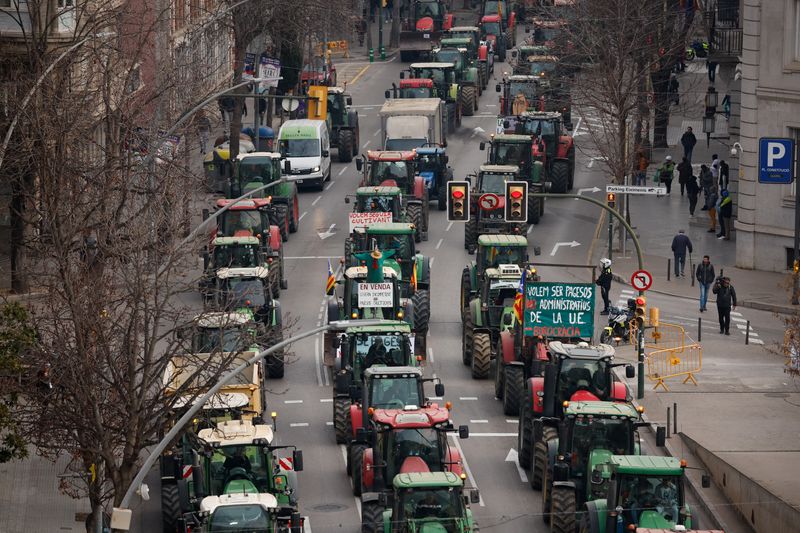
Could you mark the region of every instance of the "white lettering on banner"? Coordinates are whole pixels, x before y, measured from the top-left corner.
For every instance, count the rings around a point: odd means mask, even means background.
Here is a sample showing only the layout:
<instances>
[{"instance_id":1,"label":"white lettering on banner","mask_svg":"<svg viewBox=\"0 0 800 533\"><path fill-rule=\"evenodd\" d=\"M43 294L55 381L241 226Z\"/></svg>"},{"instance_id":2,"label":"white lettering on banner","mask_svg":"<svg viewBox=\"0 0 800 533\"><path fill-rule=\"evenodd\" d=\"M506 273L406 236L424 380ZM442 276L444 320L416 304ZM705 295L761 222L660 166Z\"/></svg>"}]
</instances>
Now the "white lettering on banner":
<instances>
[{"instance_id":1,"label":"white lettering on banner","mask_svg":"<svg viewBox=\"0 0 800 533\"><path fill-rule=\"evenodd\" d=\"M392 283L358 283L358 304L359 308L389 308L393 307L393 290Z\"/></svg>"},{"instance_id":2,"label":"white lettering on banner","mask_svg":"<svg viewBox=\"0 0 800 533\"><path fill-rule=\"evenodd\" d=\"M356 213L352 212L349 215L349 232L352 233L356 227L365 227L371 224L378 223L388 223L392 222L392 212L386 212Z\"/></svg>"}]
</instances>

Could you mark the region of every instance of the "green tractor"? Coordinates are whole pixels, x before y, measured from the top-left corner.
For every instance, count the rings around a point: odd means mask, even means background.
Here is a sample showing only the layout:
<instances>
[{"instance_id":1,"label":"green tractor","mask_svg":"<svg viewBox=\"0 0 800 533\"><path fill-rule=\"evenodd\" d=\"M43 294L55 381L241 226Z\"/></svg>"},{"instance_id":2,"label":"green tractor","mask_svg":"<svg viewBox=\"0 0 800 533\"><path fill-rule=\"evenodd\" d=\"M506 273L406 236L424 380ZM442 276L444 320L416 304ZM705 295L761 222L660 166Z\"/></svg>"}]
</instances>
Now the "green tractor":
<instances>
[{"instance_id":1,"label":"green tractor","mask_svg":"<svg viewBox=\"0 0 800 533\"><path fill-rule=\"evenodd\" d=\"M525 236L517 235L508 235L492 234L479 236L477 242L477 248L475 260L463 268L460 287L460 306L462 322L466 320L469 314L469 302L483 291L483 286L486 282L486 269L497 268L502 264L513 264L523 268L528 259L527 248L527 240Z\"/></svg>"},{"instance_id":2,"label":"green tractor","mask_svg":"<svg viewBox=\"0 0 800 533\"><path fill-rule=\"evenodd\" d=\"M546 181L550 181L552 193L566 193L573 188L575 168L575 151L574 140L568 129L572 126L565 124L562 114L558 112L526 112L518 117L514 127L514 132L520 134L533 137L532 153L534 161L541 161L546 171Z\"/></svg>"},{"instance_id":3,"label":"green tractor","mask_svg":"<svg viewBox=\"0 0 800 533\"><path fill-rule=\"evenodd\" d=\"M333 368L333 423L337 444L348 444L351 438L350 407L361 399L365 370L375 365L415 367L422 357L414 355L414 336L409 325L403 322L397 321L386 325L365 327L361 326L348 328L344 333L338 334L330 333L326 335L326 365L329 352Z\"/></svg>"},{"instance_id":4,"label":"green tractor","mask_svg":"<svg viewBox=\"0 0 800 533\"><path fill-rule=\"evenodd\" d=\"M234 198L280 179L282 174L286 174L291 170L287 160L282 167L280 154L271 152L240 153L237 157L229 197ZM271 216L273 223L281 229L281 234L284 241L288 240L288 234L297 232L299 225L299 200L297 186L294 181L286 181L253 194L252 199L267 199L275 212Z\"/></svg>"},{"instance_id":5,"label":"green tractor","mask_svg":"<svg viewBox=\"0 0 800 533\"><path fill-rule=\"evenodd\" d=\"M477 65L470 58L468 47L471 40L460 38L449 38L440 40L440 46L432 51L433 60L437 62L455 64L455 81L461 87L460 102L463 115L471 116L478 110L478 102L483 90L482 80Z\"/></svg>"},{"instance_id":6,"label":"green tractor","mask_svg":"<svg viewBox=\"0 0 800 533\"><path fill-rule=\"evenodd\" d=\"M405 72L400 71L401 87L406 82L417 81L421 83L426 80L430 80L436 96L445 102L445 115L444 119L448 133L452 133L461 125L462 115L470 116L474 114L474 108L470 105L464 105L463 87L456 80L455 66L453 62L423 62L411 64L408 70L410 80L405 80Z\"/></svg>"},{"instance_id":7,"label":"green tractor","mask_svg":"<svg viewBox=\"0 0 800 533\"><path fill-rule=\"evenodd\" d=\"M421 532L437 532L442 531L464 533L478 532L469 504L479 502L480 498L477 489L471 489L467 495L461 478L451 472L416 472L399 474L392 481L393 492L391 498L384 496L385 503L388 509L379 516L380 522L377 527L371 525L367 531L382 533Z\"/></svg>"},{"instance_id":8,"label":"green tractor","mask_svg":"<svg viewBox=\"0 0 800 533\"><path fill-rule=\"evenodd\" d=\"M329 87L327 91L327 110L328 126L330 133L330 146L338 149L338 161L348 163L358 154L360 144L360 138L359 119L357 111L351 108L352 98L349 94L345 93L345 89L338 87Z\"/></svg>"},{"instance_id":9,"label":"green tractor","mask_svg":"<svg viewBox=\"0 0 800 533\"><path fill-rule=\"evenodd\" d=\"M287 286L284 278L282 248L276 253L265 252L259 238L252 236L242 237L216 237L212 242L212 253L205 252L203 256L204 260L204 271L199 284L199 289L205 302L210 302L214 295L215 291L219 290L218 283L220 279L218 273L221 269L262 268L268 271L267 282L268 289L272 296L277 298L282 287Z\"/></svg>"},{"instance_id":10,"label":"green tractor","mask_svg":"<svg viewBox=\"0 0 800 533\"><path fill-rule=\"evenodd\" d=\"M496 165L514 165L518 167L520 179L528 182L528 224L538 224L544 213L544 198L534 196L533 193L544 192L545 182L544 162L533 160L533 141L530 135L496 134L489 143L489 150L487 156L487 164ZM486 150L486 143L482 141L479 145L480 150Z\"/></svg>"},{"instance_id":11,"label":"green tractor","mask_svg":"<svg viewBox=\"0 0 800 533\"><path fill-rule=\"evenodd\" d=\"M481 29L476 26L458 26L450 29L447 33L446 39L467 39L468 41L463 41L466 46L471 65L476 67L478 71L481 89L483 90L487 89L489 78L493 70L493 56L489 57L489 52L487 44L481 40Z\"/></svg>"},{"instance_id":12,"label":"green tractor","mask_svg":"<svg viewBox=\"0 0 800 533\"><path fill-rule=\"evenodd\" d=\"M479 236L487 234L506 234L527 235L528 222L507 222L505 218L505 202L506 182L519 180L520 167L508 165L480 165L478 174L474 178L474 186L470 192L470 218L464 226L464 246L470 254L474 253L478 245Z\"/></svg>"},{"instance_id":13,"label":"green tractor","mask_svg":"<svg viewBox=\"0 0 800 533\"><path fill-rule=\"evenodd\" d=\"M248 533L253 531L302 533L304 520L299 513L289 513L279 505L277 499L271 494L255 494L239 491L216 496L210 496L203 499L200 505L200 518L198 523L193 525L201 531L209 533Z\"/></svg>"},{"instance_id":14,"label":"green tractor","mask_svg":"<svg viewBox=\"0 0 800 533\"><path fill-rule=\"evenodd\" d=\"M551 531L574 533L576 513L586 502L606 497L607 484L602 481L602 473L607 467L612 455L639 455L640 447L637 429L648 424L640 420L640 411L628 403L593 401L568 402L562 422L557 419L539 419L534 424L535 446L532 488L542 490L543 504L543 520L551 525ZM558 428L558 437L545 442L540 436L545 425ZM559 507L561 512L551 513L552 495L559 492ZM570 487L574 490L571 496L565 492ZM543 467L538 467L541 460Z\"/></svg>"},{"instance_id":15,"label":"green tractor","mask_svg":"<svg viewBox=\"0 0 800 533\"><path fill-rule=\"evenodd\" d=\"M591 483L602 486L607 497L587 502L582 506L578 521L580 533L615 533L621 531L632 531L657 533L657 531L678 531L677 526L682 526L684 531L700 531L699 521L686 501L687 486L684 462L672 457L627 455L613 455L600 471L593 473ZM573 504L571 487L556 484L552 497L552 513L568 513ZM711 482L705 474L702 478L702 488L708 488Z\"/></svg>"},{"instance_id":16,"label":"green tractor","mask_svg":"<svg viewBox=\"0 0 800 533\"><path fill-rule=\"evenodd\" d=\"M389 213L385 216L386 221L397 222L404 222L404 214L402 206L401 190L395 186L370 186L368 187L359 187L356 191L353 209L353 213ZM345 204L351 203L351 196L345 196ZM377 218L383 218L378 215Z\"/></svg>"}]
</instances>

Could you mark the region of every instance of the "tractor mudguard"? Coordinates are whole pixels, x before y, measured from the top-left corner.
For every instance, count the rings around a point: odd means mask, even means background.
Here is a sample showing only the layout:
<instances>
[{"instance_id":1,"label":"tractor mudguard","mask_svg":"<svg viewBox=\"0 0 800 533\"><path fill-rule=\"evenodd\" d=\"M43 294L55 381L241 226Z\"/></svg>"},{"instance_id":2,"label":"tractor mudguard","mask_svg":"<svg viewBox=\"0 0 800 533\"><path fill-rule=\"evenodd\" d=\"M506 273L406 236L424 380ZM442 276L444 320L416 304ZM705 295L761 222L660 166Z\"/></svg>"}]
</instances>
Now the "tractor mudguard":
<instances>
[{"instance_id":1,"label":"tractor mudguard","mask_svg":"<svg viewBox=\"0 0 800 533\"><path fill-rule=\"evenodd\" d=\"M340 318L340 308L336 299L334 298L330 298L327 303L327 319L328 323L339 320Z\"/></svg>"},{"instance_id":2,"label":"tractor mudguard","mask_svg":"<svg viewBox=\"0 0 800 533\"><path fill-rule=\"evenodd\" d=\"M362 426L362 410L360 404L352 404L350 407L350 418L351 426L352 438L355 439L357 432Z\"/></svg>"},{"instance_id":3,"label":"tractor mudguard","mask_svg":"<svg viewBox=\"0 0 800 533\"><path fill-rule=\"evenodd\" d=\"M279 227L274 225L270 225L269 230L269 244L271 249L276 252L280 250L282 245L282 240Z\"/></svg>"},{"instance_id":4,"label":"tractor mudguard","mask_svg":"<svg viewBox=\"0 0 800 533\"><path fill-rule=\"evenodd\" d=\"M606 533L607 518L608 512L608 504L606 499L598 499L586 503L586 509L590 522L595 522L598 527L597 531L600 533ZM607 532L611 533L615 532Z\"/></svg>"},{"instance_id":5,"label":"tractor mudguard","mask_svg":"<svg viewBox=\"0 0 800 533\"><path fill-rule=\"evenodd\" d=\"M488 56L488 49L487 45L481 45L478 50L478 59L481 61L486 61Z\"/></svg>"},{"instance_id":6,"label":"tractor mudguard","mask_svg":"<svg viewBox=\"0 0 800 533\"><path fill-rule=\"evenodd\" d=\"M540 183L543 181L542 178L544 175L544 164L540 161L534 161L531 167L531 181L534 183Z\"/></svg>"},{"instance_id":7,"label":"tractor mudguard","mask_svg":"<svg viewBox=\"0 0 800 533\"><path fill-rule=\"evenodd\" d=\"M537 158L544 159L546 156L546 144L544 140L538 139L533 142L532 147L532 157ZM543 144L542 145L542 150L539 149L539 143Z\"/></svg>"},{"instance_id":8,"label":"tractor mudguard","mask_svg":"<svg viewBox=\"0 0 800 533\"><path fill-rule=\"evenodd\" d=\"M378 502L380 498L380 493L376 492L363 492L361 498L362 505L365 503Z\"/></svg>"},{"instance_id":9,"label":"tractor mudguard","mask_svg":"<svg viewBox=\"0 0 800 533\"><path fill-rule=\"evenodd\" d=\"M446 31L450 29L454 26L455 21L454 16L453 14L448 14L444 16L443 23L442 27L444 31Z\"/></svg>"},{"instance_id":10,"label":"tractor mudguard","mask_svg":"<svg viewBox=\"0 0 800 533\"><path fill-rule=\"evenodd\" d=\"M460 477L463 472L463 466L461 462L461 456L458 450L452 447L448 446L447 453L446 462L446 469Z\"/></svg>"},{"instance_id":11,"label":"tractor mudguard","mask_svg":"<svg viewBox=\"0 0 800 533\"><path fill-rule=\"evenodd\" d=\"M557 151L557 158L564 159L568 158L568 151L572 148L573 142L573 138L567 135L560 136Z\"/></svg>"},{"instance_id":12,"label":"tractor mudguard","mask_svg":"<svg viewBox=\"0 0 800 533\"><path fill-rule=\"evenodd\" d=\"M477 68L473 67L467 69L466 76L466 81L472 84L477 85L479 84L479 76Z\"/></svg>"},{"instance_id":13,"label":"tractor mudguard","mask_svg":"<svg viewBox=\"0 0 800 533\"><path fill-rule=\"evenodd\" d=\"M544 377L536 376L528 379L528 389L532 395L533 412L538 415L542 415L544 406L543 398L538 395L539 392L544 393Z\"/></svg>"},{"instance_id":14,"label":"tractor mudguard","mask_svg":"<svg viewBox=\"0 0 800 533\"><path fill-rule=\"evenodd\" d=\"M472 319L472 323L475 328L483 326L483 318L481 310L481 306L482 302L480 297L476 297L469 302L470 314Z\"/></svg>"},{"instance_id":15,"label":"tractor mudguard","mask_svg":"<svg viewBox=\"0 0 800 533\"><path fill-rule=\"evenodd\" d=\"M420 201L423 201L425 197L425 179L421 176L417 175L414 179L414 198Z\"/></svg>"},{"instance_id":16,"label":"tractor mudguard","mask_svg":"<svg viewBox=\"0 0 800 533\"><path fill-rule=\"evenodd\" d=\"M373 487L374 481L374 470L373 465L374 461L373 456L373 448L367 448L364 452L362 463L362 487L370 491Z\"/></svg>"},{"instance_id":17,"label":"tractor mudguard","mask_svg":"<svg viewBox=\"0 0 800 533\"><path fill-rule=\"evenodd\" d=\"M508 330L500 331L500 345L503 362L506 364L511 364L517 362L515 351L514 336L512 332Z\"/></svg>"},{"instance_id":18,"label":"tractor mudguard","mask_svg":"<svg viewBox=\"0 0 800 533\"><path fill-rule=\"evenodd\" d=\"M571 481L554 481L552 484L553 487L571 488L571 489L575 490L576 486L575 482Z\"/></svg>"},{"instance_id":19,"label":"tractor mudguard","mask_svg":"<svg viewBox=\"0 0 800 533\"><path fill-rule=\"evenodd\" d=\"M619 382L612 383L611 400L624 402L628 401L628 392L627 387L625 383Z\"/></svg>"}]
</instances>

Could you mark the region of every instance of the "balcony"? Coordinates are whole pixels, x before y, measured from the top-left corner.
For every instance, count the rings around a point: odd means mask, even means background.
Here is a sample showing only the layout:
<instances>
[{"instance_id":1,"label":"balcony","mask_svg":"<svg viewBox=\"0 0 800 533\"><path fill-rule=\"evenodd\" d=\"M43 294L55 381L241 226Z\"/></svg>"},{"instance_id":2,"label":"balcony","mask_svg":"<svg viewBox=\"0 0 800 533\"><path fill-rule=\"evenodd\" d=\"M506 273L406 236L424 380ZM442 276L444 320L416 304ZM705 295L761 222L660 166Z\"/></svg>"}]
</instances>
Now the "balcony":
<instances>
[{"instance_id":1,"label":"balcony","mask_svg":"<svg viewBox=\"0 0 800 533\"><path fill-rule=\"evenodd\" d=\"M709 37L709 57L719 63L730 62L738 62L742 49L742 43L743 33L740 18L740 12L738 0L710 0L710 8L703 13Z\"/></svg>"}]
</instances>

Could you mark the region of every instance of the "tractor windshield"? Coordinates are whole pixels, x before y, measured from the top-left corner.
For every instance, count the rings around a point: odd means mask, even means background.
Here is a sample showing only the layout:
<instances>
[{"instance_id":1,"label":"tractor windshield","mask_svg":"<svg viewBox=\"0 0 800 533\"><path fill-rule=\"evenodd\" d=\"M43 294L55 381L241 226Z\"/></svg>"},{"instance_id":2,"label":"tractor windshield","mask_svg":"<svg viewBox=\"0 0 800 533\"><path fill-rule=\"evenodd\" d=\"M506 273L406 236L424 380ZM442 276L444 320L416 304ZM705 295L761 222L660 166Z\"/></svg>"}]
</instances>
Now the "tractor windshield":
<instances>
[{"instance_id":1,"label":"tractor windshield","mask_svg":"<svg viewBox=\"0 0 800 533\"><path fill-rule=\"evenodd\" d=\"M436 172L442 165L440 161L440 155L436 154L426 154L422 155L417 155L417 162L418 172L423 173L421 172L429 171Z\"/></svg>"},{"instance_id":2,"label":"tractor windshield","mask_svg":"<svg viewBox=\"0 0 800 533\"><path fill-rule=\"evenodd\" d=\"M529 60L526 66L527 74L542 77L547 77L555 70L557 66L555 62L547 61L537 61L535 60L531 61Z\"/></svg>"},{"instance_id":3,"label":"tractor windshield","mask_svg":"<svg viewBox=\"0 0 800 533\"><path fill-rule=\"evenodd\" d=\"M240 180L244 181L257 180L266 184L271 182L278 178L273 171L273 160L268 157L248 157L238 162L238 171Z\"/></svg>"},{"instance_id":4,"label":"tractor windshield","mask_svg":"<svg viewBox=\"0 0 800 533\"><path fill-rule=\"evenodd\" d=\"M395 197L391 196L377 196L360 196L358 203L358 212L372 213L373 212L394 212L393 206Z\"/></svg>"},{"instance_id":5,"label":"tractor windshield","mask_svg":"<svg viewBox=\"0 0 800 533\"><path fill-rule=\"evenodd\" d=\"M233 245L218 245L214 247L214 259L213 263L215 268L233 267L236 268L248 268L258 266L258 248L254 245L237 244Z\"/></svg>"},{"instance_id":6,"label":"tractor windshield","mask_svg":"<svg viewBox=\"0 0 800 533\"><path fill-rule=\"evenodd\" d=\"M247 504L243 505L229 505L217 507L210 518L207 531L210 533L266 533L273 530L270 524L270 517L268 513L262 506L255 504Z\"/></svg>"},{"instance_id":7,"label":"tractor windshield","mask_svg":"<svg viewBox=\"0 0 800 533\"><path fill-rule=\"evenodd\" d=\"M513 247L505 246L488 246L483 248L482 264L484 269L489 268L496 267L501 264L515 264L520 265L524 258L525 248L520 246Z\"/></svg>"},{"instance_id":8,"label":"tractor windshield","mask_svg":"<svg viewBox=\"0 0 800 533\"><path fill-rule=\"evenodd\" d=\"M517 143L510 143L506 144L496 143L492 147L492 163L499 165L514 165L523 168L527 167L531 158L531 149L529 144Z\"/></svg>"},{"instance_id":9,"label":"tractor windshield","mask_svg":"<svg viewBox=\"0 0 800 533\"><path fill-rule=\"evenodd\" d=\"M459 519L463 518L462 502L459 491L454 488L440 488L426 489L415 488L404 490L401 496L401 504L406 520L418 520L435 519L439 521L450 519ZM444 530L449 532L456 531L455 524L442 523Z\"/></svg>"},{"instance_id":10,"label":"tractor windshield","mask_svg":"<svg viewBox=\"0 0 800 533\"><path fill-rule=\"evenodd\" d=\"M260 233L266 224L263 219L267 217L258 210L229 210L220 215L218 230L221 236L253 236Z\"/></svg>"},{"instance_id":11,"label":"tractor windshield","mask_svg":"<svg viewBox=\"0 0 800 533\"><path fill-rule=\"evenodd\" d=\"M396 250L393 259L409 259L413 257L415 252L413 234L396 234L382 235L368 234L368 240L376 239L378 248L383 251Z\"/></svg>"},{"instance_id":12,"label":"tractor windshield","mask_svg":"<svg viewBox=\"0 0 800 533\"><path fill-rule=\"evenodd\" d=\"M412 166L406 161L373 161L370 166L371 176L370 185L379 185L388 180L394 180L398 187L404 190L405 186L409 181L412 170Z\"/></svg>"},{"instance_id":13,"label":"tractor windshield","mask_svg":"<svg viewBox=\"0 0 800 533\"><path fill-rule=\"evenodd\" d=\"M482 28L485 35L493 35L498 36L501 34L499 22L485 22L482 24Z\"/></svg>"},{"instance_id":14,"label":"tractor windshield","mask_svg":"<svg viewBox=\"0 0 800 533\"><path fill-rule=\"evenodd\" d=\"M415 16L416 20L426 17L437 18L441 18L441 11L438 2L417 2L415 5Z\"/></svg>"},{"instance_id":15,"label":"tractor windshield","mask_svg":"<svg viewBox=\"0 0 800 533\"><path fill-rule=\"evenodd\" d=\"M485 193L492 193L502 195L505 193L505 183L509 176L508 174L501 174L483 173L481 179L481 183L480 192Z\"/></svg>"},{"instance_id":16,"label":"tractor windshield","mask_svg":"<svg viewBox=\"0 0 800 533\"><path fill-rule=\"evenodd\" d=\"M521 93L529 102L529 107L533 105L533 103L538 96L537 93L537 86L535 82L531 81L512 81L510 84L510 97L514 98Z\"/></svg>"},{"instance_id":17,"label":"tractor windshield","mask_svg":"<svg viewBox=\"0 0 800 533\"><path fill-rule=\"evenodd\" d=\"M558 384L561 395L559 402L570 399L577 392L584 391L594 395L598 398L607 398L610 385L609 381L610 375L608 364L606 360L566 358L562 360Z\"/></svg>"},{"instance_id":18,"label":"tractor windshield","mask_svg":"<svg viewBox=\"0 0 800 533\"><path fill-rule=\"evenodd\" d=\"M405 461L412 456L422 459L430 471L442 471L440 433L433 428L415 428L413 429L400 429L387 432L383 434L386 440L383 444L386 452L385 456L389 459L389 473L388 478L393 478L402 468Z\"/></svg>"},{"instance_id":19,"label":"tractor windshield","mask_svg":"<svg viewBox=\"0 0 800 533\"><path fill-rule=\"evenodd\" d=\"M453 79L453 69L437 68L418 68L414 70L414 78L419 79L431 79L434 85L441 86L452 83Z\"/></svg>"},{"instance_id":20,"label":"tractor windshield","mask_svg":"<svg viewBox=\"0 0 800 533\"><path fill-rule=\"evenodd\" d=\"M386 409L402 409L408 405L418 406L422 405L423 398L420 397L417 378L414 376L410 377L386 377L373 380L370 407Z\"/></svg>"},{"instance_id":21,"label":"tractor windshield","mask_svg":"<svg viewBox=\"0 0 800 533\"><path fill-rule=\"evenodd\" d=\"M234 352L243 348L243 330L236 328L204 328L198 327L193 337L193 350L198 353L211 353L216 351L229 352Z\"/></svg>"},{"instance_id":22,"label":"tractor windshield","mask_svg":"<svg viewBox=\"0 0 800 533\"><path fill-rule=\"evenodd\" d=\"M269 475L271 474L266 455L261 447L251 444L246 445L224 446L214 448L214 452L210 459L206 459L206 472L210 479L210 495L218 495L231 491L234 487L230 486L231 482L238 480L243 481L235 486L238 492L246 489L248 485L255 487L258 492L266 492L269 487Z\"/></svg>"},{"instance_id":23,"label":"tractor windshield","mask_svg":"<svg viewBox=\"0 0 800 533\"><path fill-rule=\"evenodd\" d=\"M517 122L517 133L534 135L552 139L555 135L555 122L548 120L531 119L533 120L525 120Z\"/></svg>"},{"instance_id":24,"label":"tractor windshield","mask_svg":"<svg viewBox=\"0 0 800 533\"><path fill-rule=\"evenodd\" d=\"M507 8L505 0L487 0L484 5L484 11L483 15L492 15L499 14L505 21L507 18Z\"/></svg>"},{"instance_id":25,"label":"tractor windshield","mask_svg":"<svg viewBox=\"0 0 800 533\"><path fill-rule=\"evenodd\" d=\"M618 487L619 495L618 500L623 507L624 530L628 530L630 524L638 525L649 514L652 518L647 522L652 522L653 515L660 515L660 519L675 523L679 518L678 514L684 500L682 490L682 484L679 476L650 476L645 475L630 475L620 476Z\"/></svg>"},{"instance_id":26,"label":"tractor windshield","mask_svg":"<svg viewBox=\"0 0 800 533\"><path fill-rule=\"evenodd\" d=\"M354 348L355 358L354 367L360 370L376 365L395 366L401 366L406 363L408 350L406 337L400 334L359 334L355 336ZM362 375L359 370L356 375Z\"/></svg>"},{"instance_id":27,"label":"tractor windshield","mask_svg":"<svg viewBox=\"0 0 800 533\"><path fill-rule=\"evenodd\" d=\"M280 140L279 145L279 149L282 156L287 157L316 157L320 156L320 139L289 139L287 140Z\"/></svg>"},{"instance_id":28,"label":"tractor windshield","mask_svg":"<svg viewBox=\"0 0 800 533\"><path fill-rule=\"evenodd\" d=\"M436 58L437 62L451 63L455 63L455 70L459 71L463 68L463 64L462 55L459 49L455 48L444 48L439 50L436 54Z\"/></svg>"},{"instance_id":29,"label":"tractor windshield","mask_svg":"<svg viewBox=\"0 0 800 533\"><path fill-rule=\"evenodd\" d=\"M417 98L433 98L432 88L428 87L405 87L400 90L400 97L412 99Z\"/></svg>"},{"instance_id":30,"label":"tractor windshield","mask_svg":"<svg viewBox=\"0 0 800 533\"><path fill-rule=\"evenodd\" d=\"M265 305L266 301L264 284L261 279L255 278L231 278L226 281L226 286L224 290L225 303L229 308L233 309L245 307L253 309L261 307Z\"/></svg>"},{"instance_id":31,"label":"tractor windshield","mask_svg":"<svg viewBox=\"0 0 800 533\"><path fill-rule=\"evenodd\" d=\"M630 447L633 442L632 433L632 424L628 418L605 418L594 416L580 416L574 419L572 431L572 447L574 451L572 465L573 472L579 476L587 476L587 467L585 463L593 450L605 450L617 455L623 455L634 452Z\"/></svg>"}]
</instances>

